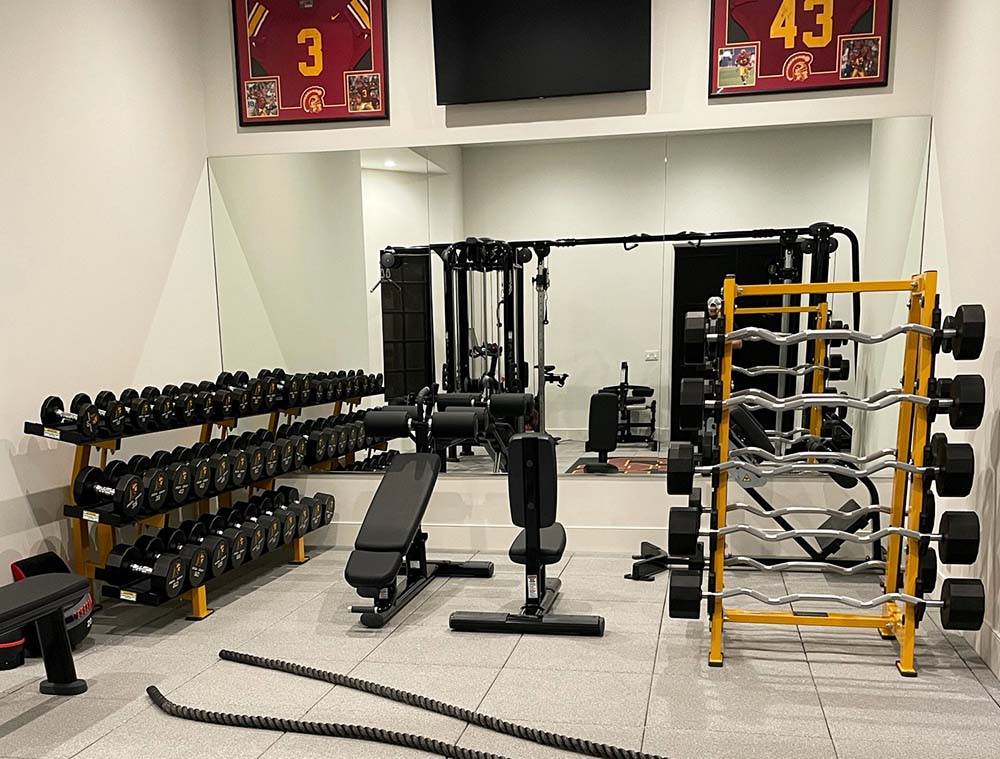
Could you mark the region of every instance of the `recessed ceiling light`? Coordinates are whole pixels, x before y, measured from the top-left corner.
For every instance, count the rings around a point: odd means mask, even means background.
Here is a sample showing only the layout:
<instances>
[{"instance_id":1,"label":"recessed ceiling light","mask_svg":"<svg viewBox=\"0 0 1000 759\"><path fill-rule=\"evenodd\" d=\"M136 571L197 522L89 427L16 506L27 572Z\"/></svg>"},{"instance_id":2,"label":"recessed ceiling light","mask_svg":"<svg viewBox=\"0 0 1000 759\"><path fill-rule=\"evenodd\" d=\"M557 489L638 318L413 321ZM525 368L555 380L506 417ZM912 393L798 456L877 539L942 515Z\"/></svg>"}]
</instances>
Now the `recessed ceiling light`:
<instances>
[{"instance_id":1,"label":"recessed ceiling light","mask_svg":"<svg viewBox=\"0 0 1000 759\"><path fill-rule=\"evenodd\" d=\"M384 163L384 166L389 169L394 168L398 165L397 162L391 159L387 159Z\"/></svg>"}]
</instances>

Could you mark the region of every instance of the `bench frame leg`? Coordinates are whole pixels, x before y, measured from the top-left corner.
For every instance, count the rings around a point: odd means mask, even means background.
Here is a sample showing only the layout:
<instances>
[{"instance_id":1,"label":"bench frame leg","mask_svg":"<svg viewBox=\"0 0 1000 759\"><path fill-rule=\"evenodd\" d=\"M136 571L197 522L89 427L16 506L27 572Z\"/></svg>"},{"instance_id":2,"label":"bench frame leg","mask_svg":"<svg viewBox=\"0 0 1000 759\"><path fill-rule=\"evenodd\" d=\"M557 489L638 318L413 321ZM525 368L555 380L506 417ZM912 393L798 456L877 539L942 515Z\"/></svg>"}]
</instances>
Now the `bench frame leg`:
<instances>
[{"instance_id":1,"label":"bench frame leg","mask_svg":"<svg viewBox=\"0 0 1000 759\"><path fill-rule=\"evenodd\" d=\"M456 611L449 616L449 627L453 630L463 632L563 635L599 637L604 635L604 618L592 615L560 615L551 613L560 595L561 580L557 578L546 579L546 565L529 563L526 567L525 588L525 603L519 614Z\"/></svg>"},{"instance_id":2,"label":"bench frame leg","mask_svg":"<svg viewBox=\"0 0 1000 759\"><path fill-rule=\"evenodd\" d=\"M363 626L376 629L383 627L433 580L439 577L476 577L485 578L492 577L494 570L493 562L479 561L455 562L442 560L438 561L428 561L426 555L426 546L427 534L418 528L417 534L403 560L400 572L405 577L403 589L397 592L389 602L383 605L375 604L368 606L353 605L350 611L361 614L360 621Z\"/></svg>"},{"instance_id":3,"label":"bench frame leg","mask_svg":"<svg viewBox=\"0 0 1000 759\"><path fill-rule=\"evenodd\" d=\"M65 623L64 610L60 608L35 621L47 678L39 684L39 691L44 694L65 696L83 694L88 688L84 680L77 677L72 651Z\"/></svg>"}]
</instances>

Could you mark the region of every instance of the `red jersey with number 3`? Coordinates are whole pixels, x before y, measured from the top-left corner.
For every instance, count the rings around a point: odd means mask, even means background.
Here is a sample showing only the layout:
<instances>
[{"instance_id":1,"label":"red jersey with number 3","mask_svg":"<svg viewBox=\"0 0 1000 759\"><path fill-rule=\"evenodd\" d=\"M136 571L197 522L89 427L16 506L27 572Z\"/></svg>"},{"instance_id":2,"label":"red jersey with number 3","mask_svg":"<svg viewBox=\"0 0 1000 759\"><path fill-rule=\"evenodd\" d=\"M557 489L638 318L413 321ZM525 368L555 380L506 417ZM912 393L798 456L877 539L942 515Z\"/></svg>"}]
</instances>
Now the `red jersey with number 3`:
<instances>
[{"instance_id":1,"label":"red jersey with number 3","mask_svg":"<svg viewBox=\"0 0 1000 759\"><path fill-rule=\"evenodd\" d=\"M262 0L258 2L247 0L247 33L250 44L252 77L280 77L281 107L295 107L305 89L317 86L324 87L326 103L344 102L345 94L344 73L358 69L359 64L370 67L366 60L371 52L371 20L368 0Z\"/></svg>"},{"instance_id":2,"label":"red jersey with number 3","mask_svg":"<svg viewBox=\"0 0 1000 759\"><path fill-rule=\"evenodd\" d=\"M832 72L838 69L840 57L837 42L838 36L852 33L854 27L864 14L873 8L875 0L729 0L729 14L747 33L749 41L761 43L757 66L759 76L781 75L787 58L797 52L809 52L814 56L810 67L813 72Z\"/></svg>"}]
</instances>

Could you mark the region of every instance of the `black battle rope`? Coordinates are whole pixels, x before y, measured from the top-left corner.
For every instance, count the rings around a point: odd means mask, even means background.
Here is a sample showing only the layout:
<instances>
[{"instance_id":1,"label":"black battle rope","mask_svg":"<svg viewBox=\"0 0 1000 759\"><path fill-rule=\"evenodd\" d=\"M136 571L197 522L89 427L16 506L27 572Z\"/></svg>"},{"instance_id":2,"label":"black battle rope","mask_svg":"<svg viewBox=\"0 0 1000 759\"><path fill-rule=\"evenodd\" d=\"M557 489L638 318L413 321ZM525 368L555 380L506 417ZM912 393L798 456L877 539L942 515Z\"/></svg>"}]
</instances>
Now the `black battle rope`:
<instances>
[{"instance_id":1,"label":"black battle rope","mask_svg":"<svg viewBox=\"0 0 1000 759\"><path fill-rule=\"evenodd\" d=\"M270 659L228 650L220 650L219 657L224 660L284 672L360 691L456 719L499 733L555 748L604 759L665 759L664 757L549 732L512 723L498 718L376 683L280 660Z\"/></svg>"},{"instance_id":2,"label":"black battle rope","mask_svg":"<svg viewBox=\"0 0 1000 759\"><path fill-rule=\"evenodd\" d=\"M294 720L256 715L244 715L203 710L173 703L166 698L155 686L150 686L145 690L155 705L168 715L188 720L211 724L351 739L390 744L423 751L440 756L456 759L509 759L503 756L460 747L422 736L385 730L367 726Z\"/></svg>"}]
</instances>

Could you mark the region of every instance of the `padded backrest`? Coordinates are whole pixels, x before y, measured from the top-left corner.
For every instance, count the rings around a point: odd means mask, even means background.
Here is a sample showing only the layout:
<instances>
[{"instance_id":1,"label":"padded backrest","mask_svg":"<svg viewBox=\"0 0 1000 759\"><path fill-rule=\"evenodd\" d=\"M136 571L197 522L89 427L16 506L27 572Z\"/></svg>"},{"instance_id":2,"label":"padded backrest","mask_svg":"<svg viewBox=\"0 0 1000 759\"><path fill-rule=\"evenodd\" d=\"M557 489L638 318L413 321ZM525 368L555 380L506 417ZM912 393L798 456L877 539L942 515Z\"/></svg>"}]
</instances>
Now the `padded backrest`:
<instances>
[{"instance_id":1,"label":"padded backrest","mask_svg":"<svg viewBox=\"0 0 1000 759\"><path fill-rule=\"evenodd\" d=\"M768 437L765 429L751 412L740 406L734 406L730 411L730 422L734 434L738 436L745 445L761 448L773 454L776 450Z\"/></svg>"},{"instance_id":2,"label":"padded backrest","mask_svg":"<svg viewBox=\"0 0 1000 759\"><path fill-rule=\"evenodd\" d=\"M588 438L586 445L587 451L607 452L615 450L617 445L618 405L618 396L608 393L600 392L591 396L589 409Z\"/></svg>"},{"instance_id":3,"label":"padded backrest","mask_svg":"<svg viewBox=\"0 0 1000 759\"><path fill-rule=\"evenodd\" d=\"M385 473L370 505L355 542L355 547L360 550L377 551L405 551L413 541L427 507L441 467L440 457L429 453L408 453L395 456Z\"/></svg>"},{"instance_id":4,"label":"padded backrest","mask_svg":"<svg viewBox=\"0 0 1000 759\"><path fill-rule=\"evenodd\" d=\"M516 434L510 438L508 453L508 485L510 508L513 523L519 527L527 527L529 506L538 516L539 528L549 527L556 521L557 495L556 440L547 434L533 432Z\"/></svg>"}]
</instances>

